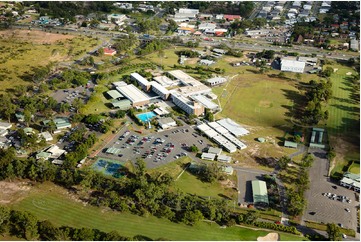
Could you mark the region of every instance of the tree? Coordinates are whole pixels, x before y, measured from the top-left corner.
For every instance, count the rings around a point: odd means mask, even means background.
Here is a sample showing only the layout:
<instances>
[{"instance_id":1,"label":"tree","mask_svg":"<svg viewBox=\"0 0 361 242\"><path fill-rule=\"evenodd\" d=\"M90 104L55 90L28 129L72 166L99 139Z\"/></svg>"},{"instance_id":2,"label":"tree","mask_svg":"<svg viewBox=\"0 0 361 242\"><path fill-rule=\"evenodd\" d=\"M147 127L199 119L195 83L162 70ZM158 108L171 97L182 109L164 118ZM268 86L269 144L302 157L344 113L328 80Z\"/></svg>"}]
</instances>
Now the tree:
<instances>
[{"instance_id":1,"label":"tree","mask_svg":"<svg viewBox=\"0 0 361 242\"><path fill-rule=\"evenodd\" d=\"M94 233L93 229L87 228L82 228L80 229L76 229L73 235L73 240L82 241L92 241L94 238Z\"/></svg>"},{"instance_id":2,"label":"tree","mask_svg":"<svg viewBox=\"0 0 361 242\"><path fill-rule=\"evenodd\" d=\"M190 145L190 151L193 152L197 153L199 150L197 146L196 145L192 145L191 147Z\"/></svg>"},{"instance_id":3,"label":"tree","mask_svg":"<svg viewBox=\"0 0 361 242\"><path fill-rule=\"evenodd\" d=\"M247 224L252 224L258 219L259 215L257 212L258 211L249 211L245 214L244 214L243 218L243 222Z\"/></svg>"},{"instance_id":4,"label":"tree","mask_svg":"<svg viewBox=\"0 0 361 242\"><path fill-rule=\"evenodd\" d=\"M0 233L4 233L8 230L8 226L10 218L10 209L6 207L0 206Z\"/></svg>"},{"instance_id":5,"label":"tree","mask_svg":"<svg viewBox=\"0 0 361 242\"><path fill-rule=\"evenodd\" d=\"M32 114L28 109L25 109L24 112L24 120L27 125L28 127L29 125L31 120Z\"/></svg>"},{"instance_id":6,"label":"tree","mask_svg":"<svg viewBox=\"0 0 361 242\"><path fill-rule=\"evenodd\" d=\"M193 211L187 210L184 215L182 221L183 222L188 225L193 225L197 223L199 221L203 219L204 219L203 215L200 210L195 210Z\"/></svg>"},{"instance_id":7,"label":"tree","mask_svg":"<svg viewBox=\"0 0 361 242\"><path fill-rule=\"evenodd\" d=\"M52 241L56 240L57 237L55 236L59 233L59 229L54 226L50 221L46 220L45 220L38 223L38 227L40 238L41 240Z\"/></svg>"},{"instance_id":8,"label":"tree","mask_svg":"<svg viewBox=\"0 0 361 242\"><path fill-rule=\"evenodd\" d=\"M281 169L285 169L287 166L287 164L292 162L291 158L287 157L288 156L284 156L279 159L278 164Z\"/></svg>"},{"instance_id":9,"label":"tree","mask_svg":"<svg viewBox=\"0 0 361 242\"><path fill-rule=\"evenodd\" d=\"M105 55L104 54L104 49L103 48L99 48L97 52L99 56Z\"/></svg>"},{"instance_id":10,"label":"tree","mask_svg":"<svg viewBox=\"0 0 361 242\"><path fill-rule=\"evenodd\" d=\"M140 158L137 158L135 165L136 165L135 168L135 173L138 177L143 176L144 176L146 167L146 164L144 160Z\"/></svg>"},{"instance_id":11,"label":"tree","mask_svg":"<svg viewBox=\"0 0 361 242\"><path fill-rule=\"evenodd\" d=\"M77 113L79 113L79 109L81 109L84 105L83 101L79 98L76 98L72 103L72 105L76 110Z\"/></svg>"},{"instance_id":12,"label":"tree","mask_svg":"<svg viewBox=\"0 0 361 242\"><path fill-rule=\"evenodd\" d=\"M327 229L326 229L329 239L329 240L334 241L341 241L342 239L342 234L340 230L340 227L333 223L328 223L327 225Z\"/></svg>"}]
</instances>

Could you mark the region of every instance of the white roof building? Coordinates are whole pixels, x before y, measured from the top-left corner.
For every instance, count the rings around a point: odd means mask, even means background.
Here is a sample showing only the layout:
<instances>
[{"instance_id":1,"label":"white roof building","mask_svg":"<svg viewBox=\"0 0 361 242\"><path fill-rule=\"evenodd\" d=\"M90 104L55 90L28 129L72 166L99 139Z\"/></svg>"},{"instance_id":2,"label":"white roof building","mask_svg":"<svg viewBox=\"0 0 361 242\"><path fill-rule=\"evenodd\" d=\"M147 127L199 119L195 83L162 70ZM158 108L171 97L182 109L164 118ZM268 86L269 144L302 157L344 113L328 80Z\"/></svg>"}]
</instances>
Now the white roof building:
<instances>
[{"instance_id":1,"label":"white roof building","mask_svg":"<svg viewBox=\"0 0 361 242\"><path fill-rule=\"evenodd\" d=\"M232 120L228 118L226 118L218 121L216 122L218 123L225 128L231 133L237 137L240 136L248 135L249 133L250 132Z\"/></svg>"},{"instance_id":2,"label":"white roof building","mask_svg":"<svg viewBox=\"0 0 361 242\"><path fill-rule=\"evenodd\" d=\"M350 44L350 49L358 51L359 49L359 41L355 39L351 39Z\"/></svg>"},{"instance_id":3,"label":"white roof building","mask_svg":"<svg viewBox=\"0 0 361 242\"><path fill-rule=\"evenodd\" d=\"M216 27L216 24L214 23L202 23L198 26L198 30L204 31L209 30L213 30L213 32Z\"/></svg>"},{"instance_id":4,"label":"white roof building","mask_svg":"<svg viewBox=\"0 0 361 242\"><path fill-rule=\"evenodd\" d=\"M222 151L222 149L213 147L211 147L208 149L208 153L217 154L215 155L220 155Z\"/></svg>"},{"instance_id":5,"label":"white roof building","mask_svg":"<svg viewBox=\"0 0 361 242\"><path fill-rule=\"evenodd\" d=\"M158 119L158 123L161 128L164 129L168 129L168 128L177 126L176 121L169 117L165 118Z\"/></svg>"},{"instance_id":6,"label":"white roof building","mask_svg":"<svg viewBox=\"0 0 361 242\"><path fill-rule=\"evenodd\" d=\"M56 145L54 145L52 146L46 150L47 153L51 153L51 156L48 158L52 158L56 159L60 157L60 156L66 152L65 150L61 149Z\"/></svg>"},{"instance_id":7,"label":"white roof building","mask_svg":"<svg viewBox=\"0 0 361 242\"><path fill-rule=\"evenodd\" d=\"M131 101L133 106L141 106L149 103L150 99L148 96L132 84L126 86L116 87L116 88L121 94Z\"/></svg>"},{"instance_id":8,"label":"white roof building","mask_svg":"<svg viewBox=\"0 0 361 242\"><path fill-rule=\"evenodd\" d=\"M217 157L217 161L221 162L230 163L232 159L230 156L222 155L218 155Z\"/></svg>"},{"instance_id":9,"label":"white roof building","mask_svg":"<svg viewBox=\"0 0 361 242\"><path fill-rule=\"evenodd\" d=\"M153 80L157 82L164 87L170 87L178 84L177 83L177 82L172 80L166 76L156 76L158 77L153 77Z\"/></svg>"},{"instance_id":10,"label":"white roof building","mask_svg":"<svg viewBox=\"0 0 361 242\"><path fill-rule=\"evenodd\" d=\"M153 91L160 96L163 100L167 100L170 95L169 89L168 91L164 86L161 85L157 82L152 81L151 83L150 81L151 88L152 86L152 91Z\"/></svg>"},{"instance_id":11,"label":"white roof building","mask_svg":"<svg viewBox=\"0 0 361 242\"><path fill-rule=\"evenodd\" d=\"M215 159L216 155L217 154L207 153L202 153L201 158L202 159L206 160L210 160L213 161Z\"/></svg>"},{"instance_id":12,"label":"white roof building","mask_svg":"<svg viewBox=\"0 0 361 242\"><path fill-rule=\"evenodd\" d=\"M47 131L40 133L39 135L43 137L45 140L46 141L52 141L53 139L52 135Z\"/></svg>"},{"instance_id":13,"label":"white roof building","mask_svg":"<svg viewBox=\"0 0 361 242\"><path fill-rule=\"evenodd\" d=\"M220 107L209 99L202 95L193 95L195 96L191 96L191 100L192 99L198 102L206 108L209 109L209 110L214 112L215 111Z\"/></svg>"},{"instance_id":14,"label":"white roof building","mask_svg":"<svg viewBox=\"0 0 361 242\"><path fill-rule=\"evenodd\" d=\"M210 122L207 124L219 133L223 135L227 133L229 133L229 131L222 126L216 122Z\"/></svg>"},{"instance_id":15,"label":"white roof building","mask_svg":"<svg viewBox=\"0 0 361 242\"><path fill-rule=\"evenodd\" d=\"M129 85L123 81L117 81L119 82L114 82L112 83L114 87L119 87Z\"/></svg>"},{"instance_id":16,"label":"white roof building","mask_svg":"<svg viewBox=\"0 0 361 242\"><path fill-rule=\"evenodd\" d=\"M305 66L305 62L304 62L293 60L282 59L281 62L281 70L283 71L287 71L299 73L303 73L304 71Z\"/></svg>"},{"instance_id":17,"label":"white roof building","mask_svg":"<svg viewBox=\"0 0 361 242\"><path fill-rule=\"evenodd\" d=\"M219 85L226 82L227 80L226 78L222 77L213 77L215 78L211 78L205 81L211 86L214 86Z\"/></svg>"},{"instance_id":18,"label":"white roof building","mask_svg":"<svg viewBox=\"0 0 361 242\"><path fill-rule=\"evenodd\" d=\"M138 83L144 90L148 91L150 87L150 82L142 76L140 74L136 73L131 73L130 77L138 82Z\"/></svg>"}]
</instances>

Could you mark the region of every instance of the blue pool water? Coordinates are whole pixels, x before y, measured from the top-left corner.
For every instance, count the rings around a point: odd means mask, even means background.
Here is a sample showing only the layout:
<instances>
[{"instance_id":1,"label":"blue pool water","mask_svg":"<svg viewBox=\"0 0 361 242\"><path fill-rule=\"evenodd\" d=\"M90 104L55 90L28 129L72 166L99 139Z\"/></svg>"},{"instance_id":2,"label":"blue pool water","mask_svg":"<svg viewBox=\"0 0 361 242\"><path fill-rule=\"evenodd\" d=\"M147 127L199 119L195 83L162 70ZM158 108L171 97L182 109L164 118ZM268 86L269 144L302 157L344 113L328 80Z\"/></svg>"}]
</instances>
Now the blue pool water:
<instances>
[{"instance_id":1,"label":"blue pool water","mask_svg":"<svg viewBox=\"0 0 361 242\"><path fill-rule=\"evenodd\" d=\"M152 112L150 112L139 114L137 116L141 121L145 123L152 119L152 118L156 116L156 114L155 113L151 111Z\"/></svg>"},{"instance_id":2,"label":"blue pool water","mask_svg":"<svg viewBox=\"0 0 361 242\"><path fill-rule=\"evenodd\" d=\"M92 166L93 169L106 175L109 175L118 178L123 176L124 174L125 176L125 171L123 165L117 161L110 160L104 159L98 159Z\"/></svg>"}]
</instances>

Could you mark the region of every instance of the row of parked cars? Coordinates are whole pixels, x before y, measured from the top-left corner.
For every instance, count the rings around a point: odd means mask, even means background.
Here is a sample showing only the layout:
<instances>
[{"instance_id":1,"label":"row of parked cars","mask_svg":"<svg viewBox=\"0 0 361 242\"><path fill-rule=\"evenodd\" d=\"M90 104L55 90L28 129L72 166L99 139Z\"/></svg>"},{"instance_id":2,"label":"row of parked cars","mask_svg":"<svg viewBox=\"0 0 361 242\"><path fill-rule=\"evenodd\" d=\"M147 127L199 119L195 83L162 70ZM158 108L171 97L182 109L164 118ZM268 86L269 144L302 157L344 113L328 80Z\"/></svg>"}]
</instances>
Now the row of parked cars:
<instances>
[{"instance_id":1,"label":"row of parked cars","mask_svg":"<svg viewBox=\"0 0 361 242\"><path fill-rule=\"evenodd\" d=\"M332 193L322 193L322 195L327 197L332 200L337 200L343 202L351 203L352 202L351 199L346 196L334 194Z\"/></svg>"}]
</instances>

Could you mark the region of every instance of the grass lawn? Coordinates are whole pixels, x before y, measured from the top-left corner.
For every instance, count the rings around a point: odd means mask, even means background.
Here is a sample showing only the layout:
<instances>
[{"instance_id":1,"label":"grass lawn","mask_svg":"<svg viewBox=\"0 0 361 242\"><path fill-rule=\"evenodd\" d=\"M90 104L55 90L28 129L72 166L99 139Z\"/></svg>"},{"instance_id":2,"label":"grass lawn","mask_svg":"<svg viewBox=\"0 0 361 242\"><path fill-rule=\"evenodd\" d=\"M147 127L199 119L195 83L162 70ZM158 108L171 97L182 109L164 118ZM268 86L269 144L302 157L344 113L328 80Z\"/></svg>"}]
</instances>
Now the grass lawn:
<instances>
[{"instance_id":1,"label":"grass lawn","mask_svg":"<svg viewBox=\"0 0 361 242\"><path fill-rule=\"evenodd\" d=\"M185 156L184 157L180 157L180 158L172 162L168 163L165 165L148 170L148 173L152 173L150 174L157 172L163 173L167 173L170 175L175 179L178 177L183 170L183 165L188 163L192 161L191 157Z\"/></svg>"},{"instance_id":2,"label":"grass lawn","mask_svg":"<svg viewBox=\"0 0 361 242\"><path fill-rule=\"evenodd\" d=\"M351 166L350 166L348 171L355 174L360 174L360 163L353 162Z\"/></svg>"},{"instance_id":3,"label":"grass lawn","mask_svg":"<svg viewBox=\"0 0 361 242\"><path fill-rule=\"evenodd\" d=\"M329 112L329 118L327 122L328 131L330 136L330 145L335 148L337 154L336 159L336 163L332 171L333 174L338 173L342 174L345 165L347 165L349 160L360 160L360 156L359 149L360 145L359 132L359 103L354 103L350 96L354 90L353 87L347 77L346 73L349 72L355 74L355 71L345 65L335 64L331 66L339 70L331 75L333 96L329 102L328 108Z\"/></svg>"},{"instance_id":4,"label":"grass lawn","mask_svg":"<svg viewBox=\"0 0 361 242\"><path fill-rule=\"evenodd\" d=\"M5 30L0 32L4 36L0 38L0 43L1 49L0 53L1 68L0 66L1 79L0 92L11 88L17 85L32 85L33 69L38 67L47 65L51 62L55 63L65 61L71 61L81 56L98 44L99 40L87 37L66 35L51 33L47 33L40 31L31 31L21 30L9 31Z\"/></svg>"},{"instance_id":5,"label":"grass lawn","mask_svg":"<svg viewBox=\"0 0 361 242\"><path fill-rule=\"evenodd\" d=\"M103 93L109 90L108 89L105 85L98 85L95 89L89 100L85 106L80 110L81 113L86 115L91 114L99 114L104 112L108 112L111 110L105 104L110 102L111 101L106 99Z\"/></svg>"},{"instance_id":6,"label":"grass lawn","mask_svg":"<svg viewBox=\"0 0 361 242\"><path fill-rule=\"evenodd\" d=\"M215 93L218 94L221 102L222 109L221 116L228 117L243 124L252 125L257 125L267 127L285 124L289 123L286 119L285 115L288 110L292 106L292 102L285 96L299 91L286 81L275 78L270 78L266 75L255 74L251 73L245 73L236 77L230 82L224 86L222 91L219 90L220 88L215 89Z\"/></svg>"},{"instance_id":7,"label":"grass lawn","mask_svg":"<svg viewBox=\"0 0 361 242\"><path fill-rule=\"evenodd\" d=\"M222 186L221 184L217 182L213 183L209 183L203 182L200 180L195 176L187 171L185 171L175 183L175 187L186 193L199 195L200 196L208 196L216 198L224 198L224 196L234 199L238 196L235 190L231 188L226 187L228 188Z\"/></svg>"},{"instance_id":8,"label":"grass lawn","mask_svg":"<svg viewBox=\"0 0 361 242\"><path fill-rule=\"evenodd\" d=\"M121 213L109 211L105 211L102 209L82 204L69 197L65 190L49 183L44 183L33 189L29 196L19 202L12 204L12 208L31 212L40 219L48 219L57 226L64 225L79 227L83 227L96 228L108 232L114 230L118 231L121 235L130 236L141 235L156 239L161 237L170 240L219 240L223 241L228 240L256 240L258 236L264 236L269 232L262 230L255 230L244 228L234 227L222 229L218 224L202 222L192 227L182 224L176 224L164 219L159 219L152 216L146 217L142 217L126 213ZM302 237L281 233L281 239L286 240L302 240Z\"/></svg>"}]
</instances>

